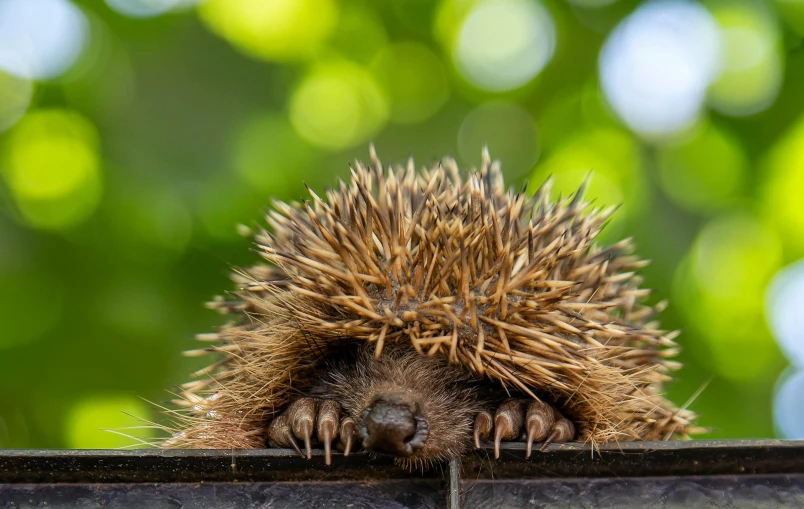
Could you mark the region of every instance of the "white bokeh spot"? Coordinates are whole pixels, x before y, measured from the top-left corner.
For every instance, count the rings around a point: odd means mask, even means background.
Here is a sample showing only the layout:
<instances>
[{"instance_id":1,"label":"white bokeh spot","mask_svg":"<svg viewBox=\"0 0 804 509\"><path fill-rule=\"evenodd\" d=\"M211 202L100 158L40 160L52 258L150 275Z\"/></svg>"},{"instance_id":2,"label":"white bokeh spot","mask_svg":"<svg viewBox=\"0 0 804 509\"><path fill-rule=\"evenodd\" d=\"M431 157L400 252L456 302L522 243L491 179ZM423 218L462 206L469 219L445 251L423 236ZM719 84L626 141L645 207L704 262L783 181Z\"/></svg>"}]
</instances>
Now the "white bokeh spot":
<instances>
[{"instance_id":1,"label":"white bokeh spot","mask_svg":"<svg viewBox=\"0 0 804 509\"><path fill-rule=\"evenodd\" d=\"M83 13L73 4L67 0L0 0L0 68L18 77L40 80L55 78L67 71L76 61L85 45L88 35L88 23Z\"/></svg>"},{"instance_id":2,"label":"white bokeh spot","mask_svg":"<svg viewBox=\"0 0 804 509\"><path fill-rule=\"evenodd\" d=\"M800 260L778 272L769 285L766 297L766 313L770 327L779 345L791 363L799 369L804 370L804 260Z\"/></svg>"},{"instance_id":3,"label":"white bokeh spot","mask_svg":"<svg viewBox=\"0 0 804 509\"><path fill-rule=\"evenodd\" d=\"M533 79L547 64L555 53L556 33L554 22L548 10L538 2L525 0L508 0L494 1L486 0L481 2L467 15L458 31L453 48L453 56L460 73L475 86L490 91L505 91L521 87Z\"/></svg>"},{"instance_id":4,"label":"white bokeh spot","mask_svg":"<svg viewBox=\"0 0 804 509\"><path fill-rule=\"evenodd\" d=\"M125 16L133 18L145 18L154 17L176 9L193 6L201 0L105 0L108 6L113 10Z\"/></svg>"},{"instance_id":5,"label":"white bokeh spot","mask_svg":"<svg viewBox=\"0 0 804 509\"><path fill-rule=\"evenodd\" d=\"M785 439L804 439L804 371L785 372L781 377L775 394L773 407L774 421L777 432Z\"/></svg>"},{"instance_id":6,"label":"white bokeh spot","mask_svg":"<svg viewBox=\"0 0 804 509\"><path fill-rule=\"evenodd\" d=\"M614 110L631 129L647 136L663 136L684 130L696 121L706 97L707 87L717 78L720 67L720 37L716 23L709 13L700 5L682 0L660 0L646 4L638 9L615 29L604 45L599 62L602 88L608 101Z\"/></svg>"}]
</instances>

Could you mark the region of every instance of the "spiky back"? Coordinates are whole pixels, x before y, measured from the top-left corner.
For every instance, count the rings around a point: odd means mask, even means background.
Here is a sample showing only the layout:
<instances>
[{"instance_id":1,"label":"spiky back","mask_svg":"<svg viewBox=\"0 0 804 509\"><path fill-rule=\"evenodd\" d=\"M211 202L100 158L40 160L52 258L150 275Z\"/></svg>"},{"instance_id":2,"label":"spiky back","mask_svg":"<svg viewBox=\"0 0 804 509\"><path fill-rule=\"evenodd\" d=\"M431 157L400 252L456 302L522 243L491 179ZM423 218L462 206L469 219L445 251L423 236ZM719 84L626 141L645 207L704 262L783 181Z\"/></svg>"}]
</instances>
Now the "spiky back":
<instances>
[{"instance_id":1,"label":"spiky back","mask_svg":"<svg viewBox=\"0 0 804 509\"><path fill-rule=\"evenodd\" d=\"M582 439L593 441L660 439L686 434L694 415L677 409L658 392L674 364L666 359L675 354L671 334L649 321L661 308L641 303L648 291L639 288L640 280L634 271L646 263L632 256L628 239L604 249L593 242L614 209L594 210L583 198L583 187L571 197L552 203L549 180L534 195L505 189L499 165L484 150L482 168L463 181L454 161L447 159L433 169L416 172L412 160L406 168L384 169L372 149L370 168L357 161L349 183L340 182L338 187L303 204L276 203L267 220L271 228L256 235L260 253L274 268L259 267L242 280L238 310L252 319L222 330L234 344L238 332L260 330L253 320L277 320L275 314L293 323L295 351L318 349L317 355L346 341L374 342L378 357L387 342L407 342L423 355L446 355L450 361L536 397L541 393L557 401L577 423ZM292 298L292 308L280 303ZM296 363L314 363L313 357Z\"/></svg>"}]
</instances>

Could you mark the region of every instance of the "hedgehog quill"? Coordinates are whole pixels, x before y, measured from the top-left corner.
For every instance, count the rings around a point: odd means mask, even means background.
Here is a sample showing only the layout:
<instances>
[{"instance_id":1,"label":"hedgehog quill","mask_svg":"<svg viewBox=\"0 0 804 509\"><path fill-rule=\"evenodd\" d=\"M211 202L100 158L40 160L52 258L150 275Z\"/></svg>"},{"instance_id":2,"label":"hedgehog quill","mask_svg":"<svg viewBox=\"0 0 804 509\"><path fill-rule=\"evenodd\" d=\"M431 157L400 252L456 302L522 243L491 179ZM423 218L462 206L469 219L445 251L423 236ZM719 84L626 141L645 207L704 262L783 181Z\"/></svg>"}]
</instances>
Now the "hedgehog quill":
<instances>
[{"instance_id":1,"label":"hedgehog quill","mask_svg":"<svg viewBox=\"0 0 804 509\"><path fill-rule=\"evenodd\" d=\"M594 241L615 208L595 209L583 198L585 183L573 196L551 202L549 180L533 194L504 187L500 166L484 149L481 168L463 177L452 158L417 172L412 159L403 167L383 167L372 146L369 165L356 161L349 180L303 203L275 203L267 218L268 227L255 235L256 248L265 262L235 273L236 290L227 298L218 298L210 305L233 318L216 333L197 336L212 345L186 354L218 356L210 366L193 374L194 380L182 386L174 415L175 432L163 446L189 448L237 448L292 447L309 459L313 448L323 447L328 465L333 447L347 454L358 449L395 456L402 466L423 466L458 456L490 439L498 456L501 441L524 441L530 457L533 446L575 440L594 443L682 438L697 432L694 413L676 406L662 395L662 385L677 366L675 332L662 330L655 318L665 304L649 305L637 271L647 263L634 256L629 239L604 247Z\"/></svg>"}]
</instances>

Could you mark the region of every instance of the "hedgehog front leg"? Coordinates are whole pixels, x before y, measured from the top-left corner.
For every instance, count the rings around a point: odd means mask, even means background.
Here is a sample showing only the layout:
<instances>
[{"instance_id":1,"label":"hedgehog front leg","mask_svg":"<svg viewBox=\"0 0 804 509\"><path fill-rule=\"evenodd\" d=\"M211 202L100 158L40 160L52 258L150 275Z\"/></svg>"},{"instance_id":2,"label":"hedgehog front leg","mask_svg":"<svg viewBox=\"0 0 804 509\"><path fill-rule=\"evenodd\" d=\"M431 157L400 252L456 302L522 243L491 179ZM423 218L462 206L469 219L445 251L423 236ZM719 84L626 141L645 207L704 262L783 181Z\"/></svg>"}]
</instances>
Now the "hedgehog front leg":
<instances>
[{"instance_id":1,"label":"hedgehog front leg","mask_svg":"<svg viewBox=\"0 0 804 509\"><path fill-rule=\"evenodd\" d=\"M510 441L519 440L525 438L527 444L526 457L531 456L533 442L543 442L542 449L552 442L566 442L572 440L575 435L575 428L571 421L566 418L556 409L552 406L539 400L527 400L510 398L504 401L496 410L493 416L491 412L485 411L478 413L475 418L474 429L475 448L479 448L481 439L485 440L490 438L493 430L495 458L499 458L500 444L503 440Z\"/></svg>"},{"instance_id":2,"label":"hedgehog front leg","mask_svg":"<svg viewBox=\"0 0 804 509\"><path fill-rule=\"evenodd\" d=\"M275 447L293 447L301 456L305 457L298 445L297 440L303 440L307 459L312 459L312 444L315 439L324 446L326 464L331 465L331 449L333 441L340 438L339 444L346 456L350 452L356 436L356 425L351 417L341 417L341 407L339 403L333 400L309 398L299 398L289 405L285 411L271 422L268 429L268 445Z\"/></svg>"}]
</instances>

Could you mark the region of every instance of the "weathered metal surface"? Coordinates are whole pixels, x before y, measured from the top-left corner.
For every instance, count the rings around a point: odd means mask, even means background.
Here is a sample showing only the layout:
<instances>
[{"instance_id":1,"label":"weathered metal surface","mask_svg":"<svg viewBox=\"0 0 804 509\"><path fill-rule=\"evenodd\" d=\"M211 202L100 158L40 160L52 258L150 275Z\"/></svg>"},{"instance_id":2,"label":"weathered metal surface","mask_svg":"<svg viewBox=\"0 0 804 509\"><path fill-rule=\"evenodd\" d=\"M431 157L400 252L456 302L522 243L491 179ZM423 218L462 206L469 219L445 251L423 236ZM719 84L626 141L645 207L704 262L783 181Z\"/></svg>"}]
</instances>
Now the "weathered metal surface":
<instances>
[{"instance_id":1,"label":"weathered metal surface","mask_svg":"<svg viewBox=\"0 0 804 509\"><path fill-rule=\"evenodd\" d=\"M218 450L54 450L40 451L12 450L0 451L0 483L114 482L202 482L340 480L404 479L409 478L441 478L446 472L447 464L425 472L407 471L396 466L391 458L380 456L372 458L362 454L333 455L333 466L325 467L321 451L314 451L313 460L302 459L293 450L266 449L242 451ZM534 452L530 459L524 458L524 445L516 443L503 444L501 460L492 460L491 449L484 449L460 459L463 478L508 479L542 477L660 476L681 475L804 473L804 441L759 440L755 441L729 441L651 442L634 442L602 446L596 450L585 444L552 444L544 452Z\"/></svg>"},{"instance_id":2,"label":"weathered metal surface","mask_svg":"<svg viewBox=\"0 0 804 509\"><path fill-rule=\"evenodd\" d=\"M323 452L315 451L312 461L301 457L292 449L267 449L242 451L220 450L147 450L125 451L103 450L47 451L7 451L0 454L0 483L20 482L25 483L64 483L87 482L93 483L182 482L304 481L309 480L375 480L400 479L421 476L397 467L389 457L370 458L362 454L354 454L347 457L333 453L333 465L325 467ZM438 477L439 473L428 477Z\"/></svg>"},{"instance_id":3,"label":"weathered metal surface","mask_svg":"<svg viewBox=\"0 0 804 509\"><path fill-rule=\"evenodd\" d=\"M511 509L524 507L539 508L602 508L647 509L681 508L688 509L711 508L736 508L753 509L776 508L804 508L804 474L793 475L693 476L689 477L677 476L654 478L630 478L554 479L464 482L462 486L463 507L475 509Z\"/></svg>"},{"instance_id":4,"label":"weathered metal surface","mask_svg":"<svg viewBox=\"0 0 804 509\"><path fill-rule=\"evenodd\" d=\"M54 508L61 509L128 508L169 509L184 508L203 509L236 508L304 509L309 508L347 508L432 509L445 507L446 494L439 480L398 480L362 482L310 482L210 483L62 484L23 484L0 487L0 508Z\"/></svg>"},{"instance_id":5,"label":"weathered metal surface","mask_svg":"<svg viewBox=\"0 0 804 509\"><path fill-rule=\"evenodd\" d=\"M631 442L602 446L596 450L585 444L563 444L549 447L543 454L534 453L528 460L524 456L525 444L515 443L508 444L501 452L501 459L493 462L491 449L484 449L462 460L462 474L464 478L503 479L517 479L539 477L605 477L678 476L742 474L804 473L804 441L766 440L716 440L708 441Z\"/></svg>"},{"instance_id":6,"label":"weathered metal surface","mask_svg":"<svg viewBox=\"0 0 804 509\"><path fill-rule=\"evenodd\" d=\"M423 472L402 470L388 457L371 458L362 454L334 457L332 466L326 467L320 454L308 462L289 450L225 451L153 450L119 451L0 451L0 507L274 507L365 507L456 508L460 494L463 507L688 507L804 507L804 441L753 441L637 442L603 446L596 450L581 444L556 444L526 460L522 444L504 444L501 460L493 460L489 448Z\"/></svg>"},{"instance_id":7,"label":"weathered metal surface","mask_svg":"<svg viewBox=\"0 0 804 509\"><path fill-rule=\"evenodd\" d=\"M302 508L447 508L446 493L438 480L390 480L382 482L314 482L240 483L30 484L17 484L0 487L0 507L25 508L168 508L264 508L279 509ZM550 479L511 481L463 481L462 486L463 507L480 509L537 508L564 508L568 507L642 509L677 508L804 508L804 476L749 476L715 476L698 478Z\"/></svg>"}]
</instances>

